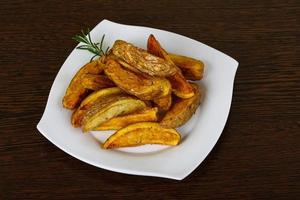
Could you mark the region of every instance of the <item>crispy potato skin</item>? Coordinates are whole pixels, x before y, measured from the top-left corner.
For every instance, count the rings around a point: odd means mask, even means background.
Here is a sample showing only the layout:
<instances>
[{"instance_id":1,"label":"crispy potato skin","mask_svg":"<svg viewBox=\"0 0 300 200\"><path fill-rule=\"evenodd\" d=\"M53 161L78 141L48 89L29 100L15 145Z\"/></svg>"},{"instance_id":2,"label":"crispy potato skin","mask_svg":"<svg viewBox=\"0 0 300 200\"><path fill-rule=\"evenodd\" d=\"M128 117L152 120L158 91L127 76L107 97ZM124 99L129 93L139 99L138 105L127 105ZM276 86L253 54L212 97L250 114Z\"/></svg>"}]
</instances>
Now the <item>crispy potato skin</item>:
<instances>
[{"instance_id":1,"label":"crispy potato skin","mask_svg":"<svg viewBox=\"0 0 300 200\"><path fill-rule=\"evenodd\" d=\"M192 58L184 56L173 54L169 54L169 56L176 66L178 66L181 70L184 77L189 80L201 80L203 76L204 72L204 64L202 61Z\"/></svg>"},{"instance_id":2,"label":"crispy potato skin","mask_svg":"<svg viewBox=\"0 0 300 200\"><path fill-rule=\"evenodd\" d=\"M172 86L172 90L176 96L180 97L181 98L189 98L193 96L194 94L192 86L190 84L184 77L181 73L177 73L174 75L169 77L168 79L170 82Z\"/></svg>"},{"instance_id":3,"label":"crispy potato skin","mask_svg":"<svg viewBox=\"0 0 300 200\"><path fill-rule=\"evenodd\" d=\"M80 127L81 125L82 120L84 116L87 111L96 101L107 98L108 96L115 95L124 94L124 93L120 88L116 87L114 87L110 88L102 89L92 93L83 100L80 105L73 113L71 118L71 122L74 127Z\"/></svg>"},{"instance_id":4,"label":"crispy potato skin","mask_svg":"<svg viewBox=\"0 0 300 200\"><path fill-rule=\"evenodd\" d=\"M131 71L136 73L137 74L145 74L143 73L142 73L136 68L127 63L120 59L115 60L120 64L121 64L121 66Z\"/></svg>"},{"instance_id":5,"label":"crispy potato skin","mask_svg":"<svg viewBox=\"0 0 300 200\"><path fill-rule=\"evenodd\" d=\"M131 71L122 67L119 63L114 60L108 60L106 64L105 73L115 84L126 92L135 96L143 100L152 100L152 99L167 95L171 92L171 86L168 80L164 78L157 77L153 77L145 74L138 74Z\"/></svg>"},{"instance_id":6,"label":"crispy potato skin","mask_svg":"<svg viewBox=\"0 0 300 200\"><path fill-rule=\"evenodd\" d=\"M79 106L80 103L91 91L83 86L81 83L82 79L80 78L85 74L99 74L104 70L104 66L101 62L100 60L95 60L89 63L88 63L81 68L76 74L73 78L68 87L65 94L62 102L64 107L68 109L73 109Z\"/></svg>"},{"instance_id":7,"label":"crispy potato skin","mask_svg":"<svg viewBox=\"0 0 300 200\"><path fill-rule=\"evenodd\" d=\"M177 145L180 141L181 137L179 133L174 129L170 129L161 127L159 123L151 122L142 122L133 124L119 130L114 134L107 139L103 145L103 149L108 149L124 147L137 146L147 144L152 144L173 145Z\"/></svg>"},{"instance_id":8,"label":"crispy potato skin","mask_svg":"<svg viewBox=\"0 0 300 200\"><path fill-rule=\"evenodd\" d=\"M138 48L131 44L121 40L117 40L114 44L112 48L112 53L120 59L127 63L131 66L136 68L137 69L141 72L145 73L152 76L157 76L164 77L172 75L176 73L178 69L173 63L156 56L153 55L142 49Z\"/></svg>"},{"instance_id":9,"label":"crispy potato skin","mask_svg":"<svg viewBox=\"0 0 300 200\"><path fill-rule=\"evenodd\" d=\"M165 115L160 122L161 126L169 128L175 128L180 126L186 123L192 116L195 112L199 105L200 105L202 96L202 92L197 84L192 84L193 89L194 87L195 94L193 97L186 99L179 99L173 104L171 108Z\"/></svg>"},{"instance_id":10,"label":"crispy potato skin","mask_svg":"<svg viewBox=\"0 0 300 200\"><path fill-rule=\"evenodd\" d=\"M82 76L82 80L81 83L83 86L83 87L87 89L96 91L103 88L107 88L115 86L115 85L108 77L104 75L86 74Z\"/></svg>"},{"instance_id":11,"label":"crispy potato skin","mask_svg":"<svg viewBox=\"0 0 300 200\"><path fill-rule=\"evenodd\" d=\"M98 100L89 108L87 110L82 120L82 128L83 132L91 131L103 123L109 120L114 117L131 113L145 108L146 104L142 101L128 95L115 95L99 100Z\"/></svg>"},{"instance_id":12,"label":"crispy potato skin","mask_svg":"<svg viewBox=\"0 0 300 200\"><path fill-rule=\"evenodd\" d=\"M168 77L168 79L172 85L172 89L175 95L182 98L189 98L193 96L194 94L193 89L191 86L184 77L178 69L177 73L173 74L173 75ZM152 54L158 56L175 65L170 57L166 51L162 48L160 44L152 34L151 34L148 39L147 46L147 50Z\"/></svg>"},{"instance_id":13,"label":"crispy potato skin","mask_svg":"<svg viewBox=\"0 0 300 200\"><path fill-rule=\"evenodd\" d=\"M172 97L171 93L167 95L153 100L153 102L157 105L160 110L165 111L169 110L171 106L172 102Z\"/></svg>"},{"instance_id":14,"label":"crispy potato skin","mask_svg":"<svg viewBox=\"0 0 300 200\"><path fill-rule=\"evenodd\" d=\"M157 115L158 108L145 108L145 109L126 115L115 117L103 123L99 126L94 129L97 130L118 130L131 124L137 123L140 122L154 122L158 120Z\"/></svg>"}]
</instances>

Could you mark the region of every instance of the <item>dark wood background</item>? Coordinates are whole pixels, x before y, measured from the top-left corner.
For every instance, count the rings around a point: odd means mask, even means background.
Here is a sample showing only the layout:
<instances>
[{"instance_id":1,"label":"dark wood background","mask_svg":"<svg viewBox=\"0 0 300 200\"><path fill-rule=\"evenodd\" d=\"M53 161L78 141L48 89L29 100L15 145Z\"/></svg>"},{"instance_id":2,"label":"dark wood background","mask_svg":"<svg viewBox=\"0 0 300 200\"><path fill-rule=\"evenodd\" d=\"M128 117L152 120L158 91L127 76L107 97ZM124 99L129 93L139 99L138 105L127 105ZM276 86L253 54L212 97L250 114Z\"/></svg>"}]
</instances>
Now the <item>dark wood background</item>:
<instances>
[{"instance_id":1,"label":"dark wood background","mask_svg":"<svg viewBox=\"0 0 300 200\"><path fill-rule=\"evenodd\" d=\"M74 1L21 1L1 0L0 5L0 92L0 111L1 115L0 128L0 199L154 199L297 199L300 195L300 75L300 0L277 0L245 1L235 0L151 1L130 0L122 1L95 1L90 0ZM154 27L167 30L188 36L223 51L238 60L240 64L236 77L233 100L230 115L220 140L205 161L188 177L182 181L177 181L159 178L126 175L103 170L84 163L70 156L54 146L37 131L36 126L42 114L51 85L61 65L76 44L71 38L85 27L93 27L104 18L121 23Z\"/></svg>"}]
</instances>

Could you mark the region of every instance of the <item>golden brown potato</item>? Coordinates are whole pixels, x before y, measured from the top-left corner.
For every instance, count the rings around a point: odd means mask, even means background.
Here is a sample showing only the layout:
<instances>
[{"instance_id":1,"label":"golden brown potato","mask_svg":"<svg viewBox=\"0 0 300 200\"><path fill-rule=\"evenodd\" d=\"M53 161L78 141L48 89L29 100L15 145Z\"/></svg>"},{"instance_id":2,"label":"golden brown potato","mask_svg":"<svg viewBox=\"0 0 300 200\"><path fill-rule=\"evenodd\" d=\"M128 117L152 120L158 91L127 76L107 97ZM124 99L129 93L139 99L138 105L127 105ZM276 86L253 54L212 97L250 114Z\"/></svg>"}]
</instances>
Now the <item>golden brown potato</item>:
<instances>
[{"instance_id":1,"label":"golden brown potato","mask_svg":"<svg viewBox=\"0 0 300 200\"><path fill-rule=\"evenodd\" d=\"M151 100L155 98L167 95L171 92L171 86L168 80L164 78L154 77L144 74L138 74L124 68L117 62L113 60L108 60L106 64L105 73L115 84L126 92L135 96L143 100Z\"/></svg>"},{"instance_id":2,"label":"golden brown potato","mask_svg":"<svg viewBox=\"0 0 300 200\"><path fill-rule=\"evenodd\" d=\"M124 147L137 146L147 144L151 144L174 145L178 145L181 137L179 133L175 129L171 129L163 128L157 123L153 122L142 122L133 124L119 130L107 139L103 145L103 149L108 149Z\"/></svg>"},{"instance_id":3,"label":"golden brown potato","mask_svg":"<svg viewBox=\"0 0 300 200\"><path fill-rule=\"evenodd\" d=\"M158 108L145 108L145 109L126 115L115 117L103 123L99 126L94 129L97 130L118 130L131 124L137 123L140 122L154 122L158 120L157 115Z\"/></svg>"},{"instance_id":4,"label":"golden brown potato","mask_svg":"<svg viewBox=\"0 0 300 200\"><path fill-rule=\"evenodd\" d=\"M141 72L136 68L121 60L121 59L117 59L115 60L125 68L138 74L141 74ZM143 72L142 74L144 74Z\"/></svg>"},{"instance_id":5,"label":"golden brown potato","mask_svg":"<svg viewBox=\"0 0 300 200\"><path fill-rule=\"evenodd\" d=\"M63 106L68 109L73 109L79 106L80 103L91 91L83 86L81 83L82 79L81 78L83 75L88 73L91 74L100 74L104 69L104 65L101 61L100 58L99 60L95 60L83 66L76 74L73 78L68 87L64 96L63 101Z\"/></svg>"},{"instance_id":6,"label":"golden brown potato","mask_svg":"<svg viewBox=\"0 0 300 200\"><path fill-rule=\"evenodd\" d=\"M124 94L124 93L120 88L116 87L114 87L110 88L102 89L92 93L83 100L80 105L73 113L71 118L71 122L74 127L80 127L83 118L88 109L99 99L104 99L109 96L114 95Z\"/></svg>"},{"instance_id":7,"label":"golden brown potato","mask_svg":"<svg viewBox=\"0 0 300 200\"><path fill-rule=\"evenodd\" d=\"M194 89L195 94L193 97L186 99L179 99L173 104L171 108L165 115L160 122L160 124L164 127L171 128L175 128L180 126L186 123L192 116L195 112L197 108L200 104L201 102L202 92L197 84L191 84Z\"/></svg>"},{"instance_id":8,"label":"golden brown potato","mask_svg":"<svg viewBox=\"0 0 300 200\"><path fill-rule=\"evenodd\" d=\"M109 120L114 117L127 114L132 113L145 108L146 104L142 101L128 95L112 95L102 99L98 100L89 108L87 110L82 120L82 128L83 132L91 131L103 123Z\"/></svg>"},{"instance_id":9,"label":"golden brown potato","mask_svg":"<svg viewBox=\"0 0 300 200\"><path fill-rule=\"evenodd\" d=\"M181 73L176 73L175 75L168 77L168 79L170 82L172 86L172 90L176 96L180 97L181 98L189 98L193 96L194 94L192 86L190 84L184 77Z\"/></svg>"},{"instance_id":10,"label":"golden brown potato","mask_svg":"<svg viewBox=\"0 0 300 200\"><path fill-rule=\"evenodd\" d=\"M181 73L180 71L176 71L178 72L174 74L173 75L168 77L168 79L170 82L172 86L172 89L175 95L182 98L189 98L193 96L194 94L193 89ZM172 63L175 65L166 51L162 48L160 44L155 38L155 37L151 34L148 39L147 48L148 52L159 57L163 58L170 63Z\"/></svg>"},{"instance_id":11,"label":"golden brown potato","mask_svg":"<svg viewBox=\"0 0 300 200\"><path fill-rule=\"evenodd\" d=\"M145 74L143 73L135 67L132 66L118 57L116 55L112 54L112 50L108 56L107 55L107 60L114 60L118 62L121 66L125 68L138 74L142 74L140 73Z\"/></svg>"},{"instance_id":12,"label":"golden brown potato","mask_svg":"<svg viewBox=\"0 0 300 200\"><path fill-rule=\"evenodd\" d=\"M108 77L104 75L86 74L82 76L82 79L81 84L87 89L93 90L96 91L103 88L106 88L115 86L115 85Z\"/></svg>"},{"instance_id":13,"label":"golden brown potato","mask_svg":"<svg viewBox=\"0 0 300 200\"><path fill-rule=\"evenodd\" d=\"M153 105L151 101L149 100L143 100L145 103L147 107L153 107Z\"/></svg>"},{"instance_id":14,"label":"golden brown potato","mask_svg":"<svg viewBox=\"0 0 300 200\"><path fill-rule=\"evenodd\" d=\"M112 48L112 53L120 59L127 63L131 66L136 68L137 69L141 72L145 73L152 76L157 76L164 77L172 75L176 73L178 69L174 63L168 61L148 53L148 52L142 49L138 48L131 44L121 40L116 40Z\"/></svg>"},{"instance_id":15,"label":"golden brown potato","mask_svg":"<svg viewBox=\"0 0 300 200\"><path fill-rule=\"evenodd\" d=\"M184 56L173 54L168 54L171 59L174 63L176 65L180 68L184 77L189 80L201 80L203 76L204 70L204 64L202 61L192 58Z\"/></svg>"},{"instance_id":16,"label":"golden brown potato","mask_svg":"<svg viewBox=\"0 0 300 200\"><path fill-rule=\"evenodd\" d=\"M153 102L157 105L159 109L165 111L169 110L170 106L171 108L172 101L172 97L171 93L167 95L153 100Z\"/></svg>"}]
</instances>

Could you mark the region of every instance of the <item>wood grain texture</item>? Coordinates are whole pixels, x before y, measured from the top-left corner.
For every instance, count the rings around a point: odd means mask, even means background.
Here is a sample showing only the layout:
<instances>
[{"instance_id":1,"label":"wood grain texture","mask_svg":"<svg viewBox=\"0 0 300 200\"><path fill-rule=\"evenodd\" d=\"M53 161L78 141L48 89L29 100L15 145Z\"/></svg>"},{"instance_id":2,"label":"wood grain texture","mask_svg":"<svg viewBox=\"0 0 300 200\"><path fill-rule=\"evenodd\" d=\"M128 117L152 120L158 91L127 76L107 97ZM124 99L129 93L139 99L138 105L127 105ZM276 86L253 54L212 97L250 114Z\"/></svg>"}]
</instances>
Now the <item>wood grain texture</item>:
<instances>
[{"instance_id":1,"label":"wood grain texture","mask_svg":"<svg viewBox=\"0 0 300 200\"><path fill-rule=\"evenodd\" d=\"M0 199L169 199L295 199L300 196L300 62L300 2L296 0L264 0L255 2L234 0L226 1L219 0L161 1L139 1L135 0L117 1L68 1L20 1L1 0L0 5L0 37L2 41L0 47L0 122ZM240 64L236 77L232 107L226 126L220 139L214 149L206 159L189 177L181 182L158 178L125 175L96 168L73 158L57 148L38 133L36 126L42 114L51 85L61 65L76 44L71 38L83 28L93 27L104 18L121 23L148 26L167 30L188 36L223 51L237 59Z\"/></svg>"}]
</instances>

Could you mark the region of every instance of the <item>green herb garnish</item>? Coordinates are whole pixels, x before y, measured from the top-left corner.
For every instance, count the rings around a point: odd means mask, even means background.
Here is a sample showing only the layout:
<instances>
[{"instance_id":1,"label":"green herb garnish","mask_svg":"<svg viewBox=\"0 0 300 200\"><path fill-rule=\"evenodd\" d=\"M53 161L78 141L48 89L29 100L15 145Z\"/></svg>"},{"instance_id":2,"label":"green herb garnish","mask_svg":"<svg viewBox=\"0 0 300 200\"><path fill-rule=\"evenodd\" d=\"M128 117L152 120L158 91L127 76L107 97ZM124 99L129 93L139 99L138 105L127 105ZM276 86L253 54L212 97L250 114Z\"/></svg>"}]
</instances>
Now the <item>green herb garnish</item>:
<instances>
[{"instance_id":1,"label":"green herb garnish","mask_svg":"<svg viewBox=\"0 0 300 200\"><path fill-rule=\"evenodd\" d=\"M91 38L90 34L90 30L88 29L86 34L83 30L81 31L82 35L75 35L72 39L76 40L74 41L85 43L75 48L77 49L86 50L94 54L95 54L91 59L90 61L92 61L95 57L100 56L107 54L109 48L108 46L104 52L103 49L103 42L105 37L105 33L102 37L100 43L94 43Z\"/></svg>"}]
</instances>

